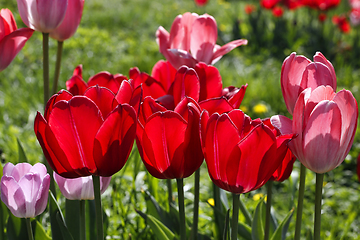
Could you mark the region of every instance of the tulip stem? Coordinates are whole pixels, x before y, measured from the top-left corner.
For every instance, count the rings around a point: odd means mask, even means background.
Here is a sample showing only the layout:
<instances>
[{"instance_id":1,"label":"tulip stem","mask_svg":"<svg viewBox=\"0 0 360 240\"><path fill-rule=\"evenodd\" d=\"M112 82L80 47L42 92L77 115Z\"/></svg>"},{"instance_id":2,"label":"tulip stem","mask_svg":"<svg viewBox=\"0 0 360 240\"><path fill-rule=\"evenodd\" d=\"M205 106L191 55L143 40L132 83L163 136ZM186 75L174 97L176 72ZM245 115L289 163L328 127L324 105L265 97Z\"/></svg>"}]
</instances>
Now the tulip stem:
<instances>
[{"instance_id":1,"label":"tulip stem","mask_svg":"<svg viewBox=\"0 0 360 240\"><path fill-rule=\"evenodd\" d=\"M60 73L61 65L62 54L63 48L63 41L58 41L57 50L57 55L55 68L53 84L53 88L52 92L53 94L57 93L58 82Z\"/></svg>"},{"instance_id":2,"label":"tulip stem","mask_svg":"<svg viewBox=\"0 0 360 240\"><path fill-rule=\"evenodd\" d=\"M231 240L237 240L238 230L238 220L240 200L240 194L234 194L234 193L232 194L233 200L233 208L232 221L231 236Z\"/></svg>"},{"instance_id":3,"label":"tulip stem","mask_svg":"<svg viewBox=\"0 0 360 240\"><path fill-rule=\"evenodd\" d=\"M299 185L298 200L297 211L296 220L295 233L294 240L300 240L301 230L302 217L303 205L304 194L305 186L306 168L303 164L300 164L300 180Z\"/></svg>"},{"instance_id":4,"label":"tulip stem","mask_svg":"<svg viewBox=\"0 0 360 240\"><path fill-rule=\"evenodd\" d=\"M194 189L194 203L193 216L192 235L192 240L196 240L197 238L198 227L199 209L199 200L200 182L200 167L199 169L195 171L195 184Z\"/></svg>"},{"instance_id":5,"label":"tulip stem","mask_svg":"<svg viewBox=\"0 0 360 240\"><path fill-rule=\"evenodd\" d=\"M29 240L34 240L32 229L31 224L31 220L30 218L26 218L26 223L28 235Z\"/></svg>"},{"instance_id":6,"label":"tulip stem","mask_svg":"<svg viewBox=\"0 0 360 240\"><path fill-rule=\"evenodd\" d=\"M214 204L214 208L215 224L218 236L218 240L221 240L222 238L222 234L221 234L224 227L224 221L222 221L223 206L222 205L220 195L220 188L213 183L213 190Z\"/></svg>"},{"instance_id":7,"label":"tulip stem","mask_svg":"<svg viewBox=\"0 0 360 240\"><path fill-rule=\"evenodd\" d=\"M250 214L245 205L241 199L240 197L239 202L239 204L240 210L243 214L245 218L246 223L250 226L252 225L252 219Z\"/></svg>"},{"instance_id":8,"label":"tulip stem","mask_svg":"<svg viewBox=\"0 0 360 240\"><path fill-rule=\"evenodd\" d=\"M322 191L324 174L322 174L316 173L316 186L315 205L315 210L314 229L314 240L320 240L321 224L321 211Z\"/></svg>"},{"instance_id":9,"label":"tulip stem","mask_svg":"<svg viewBox=\"0 0 360 240\"><path fill-rule=\"evenodd\" d=\"M96 216L97 230L96 228L97 234L97 238L98 240L102 240L104 239L103 226L103 219L101 202L100 183L100 177L98 176L92 175L94 191L95 201L95 208Z\"/></svg>"},{"instance_id":10,"label":"tulip stem","mask_svg":"<svg viewBox=\"0 0 360 240\"><path fill-rule=\"evenodd\" d=\"M180 227L180 240L186 240L186 229L185 214L184 199L183 180L184 179L175 179L177 180L178 198L179 211Z\"/></svg>"},{"instance_id":11,"label":"tulip stem","mask_svg":"<svg viewBox=\"0 0 360 240\"><path fill-rule=\"evenodd\" d=\"M43 35L43 72L44 90L44 109L46 105L50 97L49 95L50 90L49 89L49 33L42 33Z\"/></svg>"},{"instance_id":12,"label":"tulip stem","mask_svg":"<svg viewBox=\"0 0 360 240\"><path fill-rule=\"evenodd\" d=\"M85 202L86 204L85 200L80 200L80 210L79 208L80 214L80 240L86 240L86 219Z\"/></svg>"},{"instance_id":13,"label":"tulip stem","mask_svg":"<svg viewBox=\"0 0 360 240\"><path fill-rule=\"evenodd\" d=\"M264 240L268 240L269 239L270 229L270 225L271 209L272 191L272 189L273 181L269 180L271 181L268 181L266 185L267 185L267 193L266 208L266 212L265 227L264 236Z\"/></svg>"}]
</instances>

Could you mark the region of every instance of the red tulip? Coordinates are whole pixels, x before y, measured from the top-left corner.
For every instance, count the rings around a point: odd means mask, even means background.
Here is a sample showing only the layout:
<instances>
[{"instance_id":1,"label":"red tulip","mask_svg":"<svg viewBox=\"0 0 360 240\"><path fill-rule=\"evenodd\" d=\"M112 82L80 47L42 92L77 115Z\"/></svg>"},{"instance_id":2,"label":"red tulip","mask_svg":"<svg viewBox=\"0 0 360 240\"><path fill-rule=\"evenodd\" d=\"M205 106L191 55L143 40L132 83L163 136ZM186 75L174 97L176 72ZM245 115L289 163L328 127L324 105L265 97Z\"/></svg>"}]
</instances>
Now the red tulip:
<instances>
[{"instance_id":1,"label":"red tulip","mask_svg":"<svg viewBox=\"0 0 360 240\"><path fill-rule=\"evenodd\" d=\"M207 64L213 64L219 60L222 56L238 46L247 44L247 40L241 39L230 42L221 47L216 45L217 35L217 25L215 20L211 15L206 14L199 16L197 14L188 12L182 15L178 15L173 22L170 33L160 26L156 32L157 40L161 52L170 63L177 69L183 65L194 68L197 62L203 62Z\"/></svg>"},{"instance_id":2,"label":"red tulip","mask_svg":"<svg viewBox=\"0 0 360 240\"><path fill-rule=\"evenodd\" d=\"M283 8L279 6L275 6L272 10L273 15L276 17L281 17L283 14Z\"/></svg>"},{"instance_id":3,"label":"red tulip","mask_svg":"<svg viewBox=\"0 0 360 240\"><path fill-rule=\"evenodd\" d=\"M151 97L145 97L140 107L136 141L140 155L147 169L154 177L162 179L186 178L195 172L201 165L203 161L203 155L201 149L199 134L199 126L200 108L194 100L188 97L184 97L177 105L173 111L168 110L159 104Z\"/></svg>"},{"instance_id":4,"label":"red tulip","mask_svg":"<svg viewBox=\"0 0 360 240\"><path fill-rule=\"evenodd\" d=\"M340 0L302 0L302 4L309 7L324 11L329 10L329 9L338 6L340 2Z\"/></svg>"},{"instance_id":5,"label":"red tulip","mask_svg":"<svg viewBox=\"0 0 360 240\"><path fill-rule=\"evenodd\" d=\"M207 4L208 2L208 0L195 0L195 3L199 6L203 6Z\"/></svg>"},{"instance_id":6,"label":"red tulip","mask_svg":"<svg viewBox=\"0 0 360 240\"><path fill-rule=\"evenodd\" d=\"M213 182L221 188L236 194L248 192L259 188L265 184L271 177L283 160L287 150L287 144L293 136L292 134L276 136L270 128L259 119L252 120L240 110L233 110L228 113L224 113L220 115L216 113L210 116L205 110L202 114L200 121L200 132L203 151L208 168L209 174Z\"/></svg>"},{"instance_id":7,"label":"red tulip","mask_svg":"<svg viewBox=\"0 0 360 240\"><path fill-rule=\"evenodd\" d=\"M360 8L355 9L355 8L351 10L349 18L350 18L350 21L352 25L356 26L360 24Z\"/></svg>"},{"instance_id":8,"label":"red tulip","mask_svg":"<svg viewBox=\"0 0 360 240\"><path fill-rule=\"evenodd\" d=\"M250 14L256 10L256 6L252 4L249 4L245 5L245 13L249 15Z\"/></svg>"},{"instance_id":9,"label":"red tulip","mask_svg":"<svg viewBox=\"0 0 360 240\"><path fill-rule=\"evenodd\" d=\"M358 112L357 102L350 91L342 90L337 93L329 86L320 86L313 90L309 88L305 89L300 95L294 108L293 121L283 116L275 116L271 118L271 122L282 134L293 133L298 136L289 143L289 147L293 153L305 167L317 173L323 173L328 172L335 168L342 163L351 148L357 124Z\"/></svg>"},{"instance_id":10,"label":"red tulip","mask_svg":"<svg viewBox=\"0 0 360 240\"><path fill-rule=\"evenodd\" d=\"M277 4L281 2L281 0L261 0L260 3L260 5L264 8L269 9L273 9Z\"/></svg>"},{"instance_id":11,"label":"red tulip","mask_svg":"<svg viewBox=\"0 0 360 240\"><path fill-rule=\"evenodd\" d=\"M127 104L119 104L112 92L108 89L95 86L88 89L83 96L74 96L70 93L66 91L61 91L50 99L46 107L44 117L38 112L35 120L34 129L45 156L49 164L54 171L60 175L67 178L72 178L92 175L105 176L110 176L119 171L124 165L132 148L136 132L136 113L133 107Z\"/></svg>"},{"instance_id":12,"label":"red tulip","mask_svg":"<svg viewBox=\"0 0 360 240\"><path fill-rule=\"evenodd\" d=\"M30 28L40 32L49 33L55 29L60 25L64 18L68 4L68 0L51 0L53 1L45 0L17 0L18 7L19 13L23 22Z\"/></svg>"},{"instance_id":13,"label":"red tulip","mask_svg":"<svg viewBox=\"0 0 360 240\"><path fill-rule=\"evenodd\" d=\"M309 87L313 89L321 85L329 85L336 90L336 76L335 71L331 63L318 51L314 56L314 62L312 62L304 56L293 53L285 59L282 66L281 75L281 86L283 95L287 109L291 115L293 113L295 103L300 93L305 89Z\"/></svg>"},{"instance_id":14,"label":"red tulip","mask_svg":"<svg viewBox=\"0 0 360 240\"><path fill-rule=\"evenodd\" d=\"M333 16L332 20L334 24L338 26L340 30L344 33L346 33L350 32L351 28L349 23L346 17L344 16Z\"/></svg>"},{"instance_id":15,"label":"red tulip","mask_svg":"<svg viewBox=\"0 0 360 240\"><path fill-rule=\"evenodd\" d=\"M18 53L24 46L26 42L33 34L33 30L28 28L17 29L17 26L14 17L12 13L9 9L1 9L0 12L0 71L4 70L12 61Z\"/></svg>"},{"instance_id":16,"label":"red tulip","mask_svg":"<svg viewBox=\"0 0 360 240\"><path fill-rule=\"evenodd\" d=\"M68 5L66 11L65 16L62 22L57 28L50 32L50 37L51 37L59 41L63 41L73 36L77 29L80 23L82 15L84 3L85 0L68 0Z\"/></svg>"}]
</instances>

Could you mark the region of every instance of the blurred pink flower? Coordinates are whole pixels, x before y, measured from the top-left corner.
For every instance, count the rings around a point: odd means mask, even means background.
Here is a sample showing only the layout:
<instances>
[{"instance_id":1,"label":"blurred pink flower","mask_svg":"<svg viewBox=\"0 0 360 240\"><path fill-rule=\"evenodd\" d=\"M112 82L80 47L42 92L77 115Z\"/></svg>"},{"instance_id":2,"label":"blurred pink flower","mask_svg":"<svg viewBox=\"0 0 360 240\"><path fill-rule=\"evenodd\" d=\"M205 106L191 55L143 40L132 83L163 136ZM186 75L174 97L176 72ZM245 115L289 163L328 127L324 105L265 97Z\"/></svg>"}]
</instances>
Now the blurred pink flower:
<instances>
[{"instance_id":1,"label":"blurred pink flower","mask_svg":"<svg viewBox=\"0 0 360 240\"><path fill-rule=\"evenodd\" d=\"M0 12L0 71L4 70L12 61L18 53L24 46L27 40L31 37L33 33L33 29L25 28L17 29L17 26L14 17L12 13L9 9L1 9Z\"/></svg>"},{"instance_id":2,"label":"blurred pink flower","mask_svg":"<svg viewBox=\"0 0 360 240\"><path fill-rule=\"evenodd\" d=\"M47 204L50 182L50 177L44 164L38 163L32 166L28 163L20 163L14 166L12 163L7 163L3 169L3 176L1 179L1 199L10 210L14 216L21 218L32 218L41 214L46 208Z\"/></svg>"},{"instance_id":3,"label":"blurred pink flower","mask_svg":"<svg viewBox=\"0 0 360 240\"><path fill-rule=\"evenodd\" d=\"M217 36L217 24L215 20L212 16L205 14L200 16L195 13L190 13L188 12L182 15L178 15L173 22L170 33L165 30L161 25L156 32L157 42L160 48L160 51L169 62L177 69L183 65L194 68L197 62L202 62L209 64L215 64L222 56L238 46L247 44L247 40L243 39L236 40L228 43L223 46L222 47L216 44Z\"/></svg>"},{"instance_id":4,"label":"blurred pink flower","mask_svg":"<svg viewBox=\"0 0 360 240\"><path fill-rule=\"evenodd\" d=\"M30 28L40 32L48 33L52 31L60 25L64 18L68 4L68 0L17 0L18 7L19 13L23 22Z\"/></svg>"},{"instance_id":5,"label":"blurred pink flower","mask_svg":"<svg viewBox=\"0 0 360 240\"><path fill-rule=\"evenodd\" d=\"M53 176L55 181L58 185L61 192L67 199L74 200L90 200L94 199L94 194L92 176L81 177L75 178L69 179L71 178L65 178L59 175L55 172L53 172ZM100 189L102 195L108 187L111 181L111 177L100 177Z\"/></svg>"},{"instance_id":6,"label":"blurred pink flower","mask_svg":"<svg viewBox=\"0 0 360 240\"><path fill-rule=\"evenodd\" d=\"M65 16L61 24L55 29L50 33L50 37L51 37L59 41L63 41L73 36L77 29L80 23L83 11L84 3L85 0L68 0L68 5L66 11Z\"/></svg>"}]
</instances>

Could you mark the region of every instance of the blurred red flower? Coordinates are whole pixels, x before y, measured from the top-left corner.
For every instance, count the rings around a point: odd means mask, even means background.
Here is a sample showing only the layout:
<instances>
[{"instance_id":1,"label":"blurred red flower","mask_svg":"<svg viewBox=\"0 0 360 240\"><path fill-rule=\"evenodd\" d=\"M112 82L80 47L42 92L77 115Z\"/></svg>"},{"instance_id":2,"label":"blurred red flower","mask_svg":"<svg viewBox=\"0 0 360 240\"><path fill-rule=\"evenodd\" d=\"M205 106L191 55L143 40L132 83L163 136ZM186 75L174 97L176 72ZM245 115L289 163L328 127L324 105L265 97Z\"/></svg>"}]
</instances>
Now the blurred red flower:
<instances>
[{"instance_id":1,"label":"blurred red flower","mask_svg":"<svg viewBox=\"0 0 360 240\"><path fill-rule=\"evenodd\" d=\"M245 12L246 14L250 14L256 10L256 6L252 4L246 4L245 7Z\"/></svg>"},{"instance_id":2,"label":"blurred red flower","mask_svg":"<svg viewBox=\"0 0 360 240\"><path fill-rule=\"evenodd\" d=\"M275 6L272 10L273 15L276 17L281 17L283 14L283 8L279 6Z\"/></svg>"},{"instance_id":3,"label":"blurred red flower","mask_svg":"<svg viewBox=\"0 0 360 240\"><path fill-rule=\"evenodd\" d=\"M332 21L335 25L337 25L340 30L344 33L349 33L351 29L350 25L346 17L344 16L335 16L337 15L333 16Z\"/></svg>"}]
</instances>

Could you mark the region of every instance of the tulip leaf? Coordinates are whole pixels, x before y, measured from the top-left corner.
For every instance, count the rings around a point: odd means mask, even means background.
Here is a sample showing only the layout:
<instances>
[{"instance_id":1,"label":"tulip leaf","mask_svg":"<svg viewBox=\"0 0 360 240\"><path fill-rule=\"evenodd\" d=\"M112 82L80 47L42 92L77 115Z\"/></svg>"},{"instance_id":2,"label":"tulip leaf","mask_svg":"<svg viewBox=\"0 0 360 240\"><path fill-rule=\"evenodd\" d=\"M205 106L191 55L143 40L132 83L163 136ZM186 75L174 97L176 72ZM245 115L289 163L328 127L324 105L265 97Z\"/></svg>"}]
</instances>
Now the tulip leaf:
<instances>
[{"instance_id":1,"label":"tulip leaf","mask_svg":"<svg viewBox=\"0 0 360 240\"><path fill-rule=\"evenodd\" d=\"M175 235L171 230L167 228L164 224L154 217L150 215L148 215L140 211L136 210L136 211L140 216L144 218L146 222L150 227L153 231L158 240L172 240L176 239Z\"/></svg>"},{"instance_id":2,"label":"tulip leaf","mask_svg":"<svg viewBox=\"0 0 360 240\"><path fill-rule=\"evenodd\" d=\"M1 201L0 202L0 240L4 240L5 238L5 231L6 221L9 215L6 205ZM1 168L1 163L0 166Z\"/></svg>"},{"instance_id":3,"label":"tulip leaf","mask_svg":"<svg viewBox=\"0 0 360 240\"><path fill-rule=\"evenodd\" d=\"M72 200L66 199L65 202L65 221L68 228L69 233L70 232L74 239L80 239L80 230L79 232L80 226L80 201L78 200Z\"/></svg>"},{"instance_id":4,"label":"tulip leaf","mask_svg":"<svg viewBox=\"0 0 360 240\"><path fill-rule=\"evenodd\" d=\"M26 156L25 152L19 139L17 137L18 153L18 161L19 163L28 162L28 160Z\"/></svg>"},{"instance_id":5,"label":"tulip leaf","mask_svg":"<svg viewBox=\"0 0 360 240\"><path fill-rule=\"evenodd\" d=\"M61 232L63 239L72 240L73 240L73 238L71 234L64 221L63 217L62 217L60 212L57 212L56 215L57 220L60 228L61 230Z\"/></svg>"},{"instance_id":6,"label":"tulip leaf","mask_svg":"<svg viewBox=\"0 0 360 240\"><path fill-rule=\"evenodd\" d=\"M51 240L51 239L46 233L44 229L40 223L40 222L36 220L32 220L31 223L33 231L34 237L34 239L39 240ZM70 238L65 238L71 240L73 240Z\"/></svg>"},{"instance_id":7,"label":"tulip leaf","mask_svg":"<svg viewBox=\"0 0 360 240\"><path fill-rule=\"evenodd\" d=\"M266 216L265 215L266 211L264 201L264 199L261 199L257 205L255 211L253 218L252 229L252 239L255 240L260 240L264 239L264 232L265 222L264 220Z\"/></svg>"},{"instance_id":8,"label":"tulip leaf","mask_svg":"<svg viewBox=\"0 0 360 240\"><path fill-rule=\"evenodd\" d=\"M292 209L287 215L284 219L279 225L275 231L271 238L271 240L285 240L287 231L292 217L294 212L294 209Z\"/></svg>"},{"instance_id":9,"label":"tulip leaf","mask_svg":"<svg viewBox=\"0 0 360 240\"><path fill-rule=\"evenodd\" d=\"M10 212L7 224L7 236L8 240L19 240L28 239L27 229L26 224L26 220L21 218L18 218L13 215Z\"/></svg>"},{"instance_id":10,"label":"tulip leaf","mask_svg":"<svg viewBox=\"0 0 360 240\"><path fill-rule=\"evenodd\" d=\"M223 235L223 240L228 240L229 236L229 221L230 209L228 209L226 213L225 221L225 225Z\"/></svg>"},{"instance_id":11,"label":"tulip leaf","mask_svg":"<svg viewBox=\"0 0 360 240\"><path fill-rule=\"evenodd\" d=\"M55 240L67 240L67 238L62 238L67 234L64 232L64 228L63 225L66 227L65 221L60 208L54 196L50 190L49 192L49 197L50 203L49 201L50 208L51 214L50 212L51 223L52 239Z\"/></svg>"},{"instance_id":12,"label":"tulip leaf","mask_svg":"<svg viewBox=\"0 0 360 240\"><path fill-rule=\"evenodd\" d=\"M238 234L243 238L246 240L252 240L252 230L250 226L245 223L239 222L238 225Z\"/></svg>"}]
</instances>

